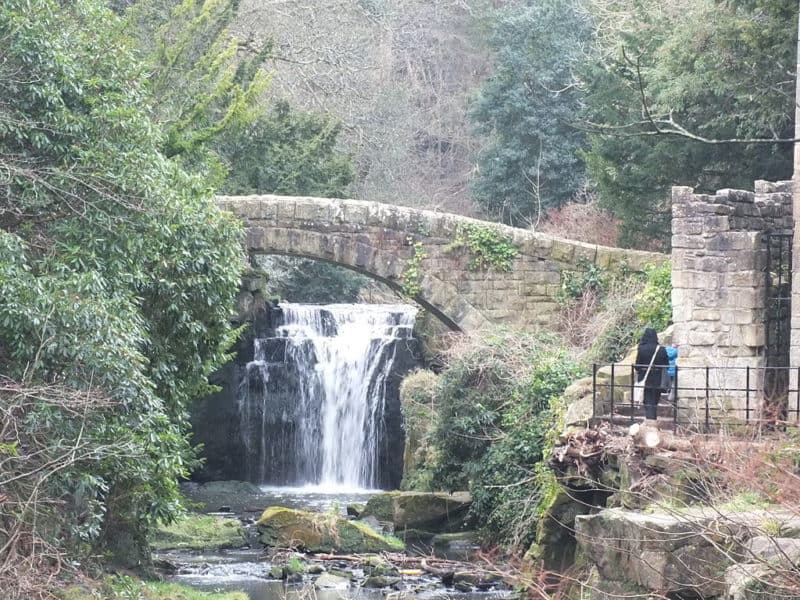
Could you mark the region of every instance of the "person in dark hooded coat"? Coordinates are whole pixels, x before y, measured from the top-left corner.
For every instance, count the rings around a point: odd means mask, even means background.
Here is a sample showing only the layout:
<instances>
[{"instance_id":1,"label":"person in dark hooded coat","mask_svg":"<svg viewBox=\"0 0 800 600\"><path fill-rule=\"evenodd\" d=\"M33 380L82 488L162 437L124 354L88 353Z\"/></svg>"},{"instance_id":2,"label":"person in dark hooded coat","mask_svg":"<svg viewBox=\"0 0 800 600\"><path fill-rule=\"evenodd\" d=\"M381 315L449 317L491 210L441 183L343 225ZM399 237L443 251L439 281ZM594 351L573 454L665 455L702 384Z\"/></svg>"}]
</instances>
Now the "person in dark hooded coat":
<instances>
[{"instance_id":1,"label":"person in dark hooded coat","mask_svg":"<svg viewBox=\"0 0 800 600\"><path fill-rule=\"evenodd\" d=\"M644 386L644 407L646 420L657 420L657 406L662 390L662 370L669 368L669 359L665 348L659 345L656 331L652 328L647 328L641 338L639 345L635 364L636 378L639 383L647 376ZM648 367L652 361L652 366L648 372Z\"/></svg>"}]
</instances>

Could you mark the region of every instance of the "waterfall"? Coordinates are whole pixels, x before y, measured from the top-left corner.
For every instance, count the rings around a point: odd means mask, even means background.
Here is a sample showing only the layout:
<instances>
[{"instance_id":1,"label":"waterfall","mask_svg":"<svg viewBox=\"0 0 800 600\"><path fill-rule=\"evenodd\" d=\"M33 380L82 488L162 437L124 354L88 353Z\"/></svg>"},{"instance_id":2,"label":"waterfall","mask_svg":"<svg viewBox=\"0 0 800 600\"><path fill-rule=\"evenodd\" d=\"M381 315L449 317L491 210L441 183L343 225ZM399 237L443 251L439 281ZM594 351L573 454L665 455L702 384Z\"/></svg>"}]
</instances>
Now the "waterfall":
<instances>
[{"instance_id":1,"label":"waterfall","mask_svg":"<svg viewBox=\"0 0 800 600\"><path fill-rule=\"evenodd\" d=\"M254 359L246 365L246 374L239 396L240 429L245 450L248 477L253 481L287 485L319 485L325 487L374 488L379 484L381 445L385 437L386 385L400 344L411 339L417 308L406 305L309 305L281 303L282 323L275 328L273 337L255 339Z\"/></svg>"}]
</instances>

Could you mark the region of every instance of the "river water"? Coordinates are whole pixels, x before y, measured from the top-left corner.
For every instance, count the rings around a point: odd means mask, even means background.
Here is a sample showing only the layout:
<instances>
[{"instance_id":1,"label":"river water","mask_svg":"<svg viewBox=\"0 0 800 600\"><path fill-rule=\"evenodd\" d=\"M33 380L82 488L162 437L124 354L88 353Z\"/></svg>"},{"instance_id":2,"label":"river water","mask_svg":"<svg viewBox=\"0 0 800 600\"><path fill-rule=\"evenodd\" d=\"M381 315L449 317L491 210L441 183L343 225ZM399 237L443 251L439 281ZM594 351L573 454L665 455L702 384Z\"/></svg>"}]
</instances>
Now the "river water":
<instances>
[{"instance_id":1,"label":"river water","mask_svg":"<svg viewBox=\"0 0 800 600\"><path fill-rule=\"evenodd\" d=\"M506 590L460 592L443 586L438 578L427 575L403 579L400 589L372 589L360 587L363 572L346 562L324 561L323 567L328 570L332 567L350 570L355 579L348 588L340 589L315 589L312 576L306 576L303 582L289 584L270 576L270 570L276 561L285 563L291 552L282 552L279 560L274 561L257 547L228 550L218 550L199 553L188 551L167 551L157 554L155 558L175 565L178 571L170 576L171 580L205 591L245 591L251 600L282 600L286 599L311 600L342 600L347 598L367 600L377 600L391 594L395 597L429 599L452 598L456 600L510 600L511 594ZM377 490L332 491L313 486L288 488L261 486L261 495L251 496L245 501L240 498L227 498L232 511L241 514L247 522L257 515L246 508L274 506L320 511L336 511L344 515L348 503L365 503ZM434 550L430 548L421 549L426 555Z\"/></svg>"}]
</instances>

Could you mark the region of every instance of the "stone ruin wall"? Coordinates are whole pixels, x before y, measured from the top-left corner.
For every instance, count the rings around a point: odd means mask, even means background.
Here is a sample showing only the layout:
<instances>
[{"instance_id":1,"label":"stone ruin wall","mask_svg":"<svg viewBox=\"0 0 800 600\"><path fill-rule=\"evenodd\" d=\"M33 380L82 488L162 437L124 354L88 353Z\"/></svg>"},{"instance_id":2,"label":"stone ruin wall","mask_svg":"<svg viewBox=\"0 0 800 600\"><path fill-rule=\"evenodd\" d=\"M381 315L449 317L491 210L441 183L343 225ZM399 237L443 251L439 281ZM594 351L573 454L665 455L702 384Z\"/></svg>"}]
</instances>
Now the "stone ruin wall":
<instances>
[{"instance_id":1,"label":"stone ruin wall","mask_svg":"<svg viewBox=\"0 0 800 600\"><path fill-rule=\"evenodd\" d=\"M754 192L724 189L712 195L696 194L688 187L674 187L672 191L672 267L673 343L680 345L679 374L682 402L692 408L692 390L683 388L705 389L705 366L738 367L730 370L711 371L710 387L724 389L745 388L746 367L764 367L764 358L767 276L767 251L763 236L768 231L792 231L791 182L756 181ZM715 400L723 408L742 408L745 401L744 393L730 392ZM750 407L757 409L755 399L751 398ZM751 379L750 388L760 383Z\"/></svg>"}]
</instances>

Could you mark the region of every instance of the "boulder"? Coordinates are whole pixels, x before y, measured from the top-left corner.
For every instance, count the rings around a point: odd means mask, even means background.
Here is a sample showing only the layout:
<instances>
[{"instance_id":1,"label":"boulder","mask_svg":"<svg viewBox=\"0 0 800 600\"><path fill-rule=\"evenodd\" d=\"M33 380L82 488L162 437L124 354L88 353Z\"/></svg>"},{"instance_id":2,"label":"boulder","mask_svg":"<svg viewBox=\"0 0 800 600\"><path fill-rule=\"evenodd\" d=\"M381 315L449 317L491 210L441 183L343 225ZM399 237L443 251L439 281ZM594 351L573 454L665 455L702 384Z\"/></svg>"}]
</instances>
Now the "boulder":
<instances>
[{"instance_id":1,"label":"boulder","mask_svg":"<svg viewBox=\"0 0 800 600\"><path fill-rule=\"evenodd\" d=\"M361 587L370 588L383 588L392 586L398 584L401 580L401 578L397 576L379 575L373 575L366 578Z\"/></svg>"},{"instance_id":2,"label":"boulder","mask_svg":"<svg viewBox=\"0 0 800 600\"><path fill-rule=\"evenodd\" d=\"M474 531L462 531L464 532L438 534L432 537L429 544L434 547L436 553L451 559L468 560L478 551L478 534Z\"/></svg>"},{"instance_id":3,"label":"boulder","mask_svg":"<svg viewBox=\"0 0 800 600\"><path fill-rule=\"evenodd\" d=\"M621 582L665 594L683 594L704 597L723 595L726 586L722 575L735 557L735 552L723 550L726 537L736 535L737 526L725 521L723 528L719 526L719 515L712 512L681 515L657 513L648 514L618 509L607 509L593 515L578 515L575 519L575 533L580 555L594 565L603 580Z\"/></svg>"},{"instance_id":4,"label":"boulder","mask_svg":"<svg viewBox=\"0 0 800 600\"><path fill-rule=\"evenodd\" d=\"M380 521L392 523L396 531L415 529L436 533L455 532L463 530L465 518L471 503L471 498L468 492L440 493L406 492L385 492L374 496L368 501L362 516L374 516Z\"/></svg>"},{"instance_id":5,"label":"boulder","mask_svg":"<svg viewBox=\"0 0 800 600\"><path fill-rule=\"evenodd\" d=\"M346 509L346 514L353 517L357 518L361 517L364 510L364 504L354 503L350 503L352 504L347 504Z\"/></svg>"},{"instance_id":6,"label":"boulder","mask_svg":"<svg viewBox=\"0 0 800 600\"><path fill-rule=\"evenodd\" d=\"M742 563L731 566L725 573L725 580L727 587L724 600L798 600L799 597L795 589L796 571L780 569L763 563ZM778 583L774 583L777 579Z\"/></svg>"},{"instance_id":7,"label":"boulder","mask_svg":"<svg viewBox=\"0 0 800 600\"><path fill-rule=\"evenodd\" d=\"M323 514L280 507L268 507L257 522L260 542L269 547L296 548L311 552L338 552L361 553L405 550L401 541L391 537L382 535L363 523L351 521L337 515L328 513Z\"/></svg>"},{"instance_id":8,"label":"boulder","mask_svg":"<svg viewBox=\"0 0 800 600\"><path fill-rule=\"evenodd\" d=\"M350 587L350 581L348 578L342 577L328 573L323 573L314 581L314 587L318 589L337 589L342 590Z\"/></svg>"},{"instance_id":9,"label":"boulder","mask_svg":"<svg viewBox=\"0 0 800 600\"><path fill-rule=\"evenodd\" d=\"M800 539L795 538L775 537L761 535L751 538L747 544L747 549L751 556L782 569L793 569L800 561Z\"/></svg>"}]
</instances>

